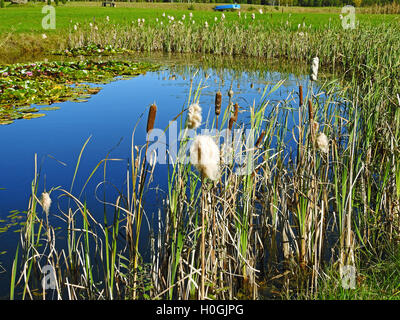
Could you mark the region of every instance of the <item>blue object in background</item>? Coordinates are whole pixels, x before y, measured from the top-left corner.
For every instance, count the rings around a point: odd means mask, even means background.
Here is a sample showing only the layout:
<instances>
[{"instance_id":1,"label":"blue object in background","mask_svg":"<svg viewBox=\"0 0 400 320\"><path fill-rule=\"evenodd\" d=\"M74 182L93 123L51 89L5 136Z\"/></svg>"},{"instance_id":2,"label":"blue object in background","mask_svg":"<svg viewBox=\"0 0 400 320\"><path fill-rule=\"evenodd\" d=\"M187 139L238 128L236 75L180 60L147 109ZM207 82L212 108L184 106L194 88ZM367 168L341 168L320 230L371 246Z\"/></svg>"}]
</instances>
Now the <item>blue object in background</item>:
<instances>
[{"instance_id":1,"label":"blue object in background","mask_svg":"<svg viewBox=\"0 0 400 320\"><path fill-rule=\"evenodd\" d=\"M223 5L217 6L213 9L216 11L219 11L235 9L236 10L240 9L240 5L238 4L230 4L228 5Z\"/></svg>"}]
</instances>

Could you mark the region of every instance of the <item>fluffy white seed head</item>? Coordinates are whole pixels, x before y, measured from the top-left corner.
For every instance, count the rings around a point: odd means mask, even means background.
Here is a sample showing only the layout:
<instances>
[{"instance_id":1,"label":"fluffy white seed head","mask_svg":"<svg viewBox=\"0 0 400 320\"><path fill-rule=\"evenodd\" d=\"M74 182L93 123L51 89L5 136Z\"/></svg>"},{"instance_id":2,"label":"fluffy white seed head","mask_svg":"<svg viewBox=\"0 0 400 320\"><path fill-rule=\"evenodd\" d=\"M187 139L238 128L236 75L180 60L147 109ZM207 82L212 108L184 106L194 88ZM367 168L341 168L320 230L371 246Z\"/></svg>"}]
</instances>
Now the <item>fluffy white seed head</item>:
<instances>
[{"instance_id":1,"label":"fluffy white seed head","mask_svg":"<svg viewBox=\"0 0 400 320\"><path fill-rule=\"evenodd\" d=\"M47 214L49 214L49 212L52 200L51 199L49 193L45 192L43 192L41 196L41 205L43 209L43 211Z\"/></svg>"},{"instance_id":2,"label":"fluffy white seed head","mask_svg":"<svg viewBox=\"0 0 400 320\"><path fill-rule=\"evenodd\" d=\"M324 153L328 153L329 151L329 141L327 137L324 133L320 133L317 138L316 143L317 141L317 145L320 151Z\"/></svg>"},{"instance_id":3,"label":"fluffy white seed head","mask_svg":"<svg viewBox=\"0 0 400 320\"><path fill-rule=\"evenodd\" d=\"M196 168L200 172L203 177L206 177L212 180L218 180L220 175L219 172L220 152L218 147L214 140L211 136L205 135L199 135L195 137L195 138L190 148L190 161Z\"/></svg>"},{"instance_id":4,"label":"fluffy white seed head","mask_svg":"<svg viewBox=\"0 0 400 320\"><path fill-rule=\"evenodd\" d=\"M194 103L190 105L188 112L188 119L187 124L188 128L193 129L194 129L198 128L201 124L202 119L202 115L201 114L202 110L199 104L195 103Z\"/></svg>"},{"instance_id":5,"label":"fluffy white seed head","mask_svg":"<svg viewBox=\"0 0 400 320\"><path fill-rule=\"evenodd\" d=\"M312 81L316 81L317 79L319 63L319 59L318 57L314 57L312 60L311 65L311 71L310 78Z\"/></svg>"}]
</instances>

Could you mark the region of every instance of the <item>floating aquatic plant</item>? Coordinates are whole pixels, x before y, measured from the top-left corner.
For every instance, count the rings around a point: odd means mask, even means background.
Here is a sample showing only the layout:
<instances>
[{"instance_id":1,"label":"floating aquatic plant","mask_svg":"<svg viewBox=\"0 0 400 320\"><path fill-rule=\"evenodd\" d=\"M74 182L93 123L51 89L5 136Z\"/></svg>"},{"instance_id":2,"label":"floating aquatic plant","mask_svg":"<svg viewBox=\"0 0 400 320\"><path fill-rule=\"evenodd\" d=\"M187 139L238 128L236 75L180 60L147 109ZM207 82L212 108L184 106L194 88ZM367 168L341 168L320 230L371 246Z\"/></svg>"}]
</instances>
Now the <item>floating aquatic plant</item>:
<instances>
[{"instance_id":1,"label":"floating aquatic plant","mask_svg":"<svg viewBox=\"0 0 400 320\"><path fill-rule=\"evenodd\" d=\"M40 116L32 114L40 111L35 108L28 111L25 105L36 104L49 105L69 100L77 102L86 102L91 95L99 92L101 88L89 85L86 83L106 83L111 81L118 76L135 76L143 73L149 70L155 70L157 66L144 63L131 63L118 61L96 62L88 60L87 61L71 62L41 62L29 64L20 64L0 66L0 124L10 124L14 120L24 118L35 118ZM25 113L31 113L29 116Z\"/></svg>"}]
</instances>

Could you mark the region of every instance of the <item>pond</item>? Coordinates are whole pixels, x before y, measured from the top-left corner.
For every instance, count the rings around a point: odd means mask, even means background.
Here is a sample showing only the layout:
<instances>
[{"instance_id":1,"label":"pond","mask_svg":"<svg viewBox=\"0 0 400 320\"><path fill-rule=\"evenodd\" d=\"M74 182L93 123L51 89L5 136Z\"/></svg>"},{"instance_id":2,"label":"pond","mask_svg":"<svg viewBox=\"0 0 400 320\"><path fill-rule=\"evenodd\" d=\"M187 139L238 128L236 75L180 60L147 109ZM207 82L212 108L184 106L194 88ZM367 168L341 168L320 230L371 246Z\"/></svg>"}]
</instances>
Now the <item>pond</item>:
<instances>
[{"instance_id":1,"label":"pond","mask_svg":"<svg viewBox=\"0 0 400 320\"><path fill-rule=\"evenodd\" d=\"M46 190L59 186L69 191L71 186L79 155L86 141L91 138L83 151L72 193L78 196L88 178L100 161L108 157L115 160L107 163L106 176L107 184L99 185L103 180L103 166L94 174L81 196L98 221L104 221L104 206L100 199L103 191L107 190L107 199L113 202L118 194L117 190L125 191L127 166L130 157L132 132L138 120L142 116L136 128L134 139L134 145L144 145L146 140L146 125L148 106L153 103L157 104L156 128L165 129L171 120L187 107L190 91L194 92L199 84L202 88L199 103L203 110L203 122L209 114L212 119L214 110L215 93L220 90L222 94L222 108L227 108L229 100L227 93L232 87L233 93L232 102L241 105L238 122L247 122L249 116L248 109L253 103L257 106L266 86L271 88L281 80L286 80L268 99L271 107L291 96L297 98L298 85L307 86L308 76L268 69L268 64L263 64L247 68L228 63L221 63L218 67L205 63L191 64L186 61L173 60L166 57L160 57L151 61L164 62L160 71L151 72L129 79L118 80L102 86L102 90L83 103L65 102L52 105L61 109L52 111L41 111L47 115L41 118L29 120L18 120L9 125L0 126L0 142L2 153L0 160L0 190L0 227L9 226L8 230L0 233L0 298L8 298L11 267L19 237L17 231L24 211L28 208L31 186L35 171L35 153L40 177L38 194ZM167 190L167 174L166 165L156 166L150 190L145 197L145 208L150 222L161 206ZM54 225L61 225L59 209L63 206L62 199L53 198L50 219ZM145 249L146 240L141 249ZM292 121L288 127L294 126Z\"/></svg>"}]
</instances>

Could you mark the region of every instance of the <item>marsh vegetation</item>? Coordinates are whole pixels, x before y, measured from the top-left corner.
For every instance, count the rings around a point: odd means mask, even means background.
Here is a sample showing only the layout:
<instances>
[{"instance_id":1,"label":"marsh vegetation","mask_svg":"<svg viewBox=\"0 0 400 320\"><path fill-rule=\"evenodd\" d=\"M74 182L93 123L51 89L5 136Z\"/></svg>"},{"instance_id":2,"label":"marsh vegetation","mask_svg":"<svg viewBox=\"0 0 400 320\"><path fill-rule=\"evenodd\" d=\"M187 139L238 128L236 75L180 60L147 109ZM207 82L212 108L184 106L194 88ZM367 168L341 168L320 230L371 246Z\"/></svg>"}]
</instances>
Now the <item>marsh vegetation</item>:
<instances>
[{"instance_id":1,"label":"marsh vegetation","mask_svg":"<svg viewBox=\"0 0 400 320\"><path fill-rule=\"evenodd\" d=\"M234 93L216 90L215 109L206 116L198 106L205 79L189 78L190 90L185 103L170 120L174 120L183 134L176 148L179 155L190 160L181 162L169 151L157 154L166 158L167 184L160 207L150 212L145 209L146 197L153 192L154 172L158 164L147 151L151 145L150 139L137 142L134 129L123 187L111 201L104 193L98 200L104 204L104 219L99 220L82 196L85 183L81 192L74 191L74 183L88 140L84 144L78 157L71 186L47 186L48 191L39 188L42 177L36 160L29 202L12 270L10 297L34 298L101 299L189 299L330 298L379 297L373 289L370 296L360 289L389 283L393 274L378 271L365 281L363 270L373 261L375 267L390 256L385 266L393 266L398 259L400 196L400 84L400 36L398 18L378 24L361 19L358 28L343 30L339 16L334 20L326 19L315 25L295 15L260 15L229 13L224 16L208 13L197 16L159 10L157 15L118 24L108 17L84 24L70 23L67 41L60 46L61 53L86 52L83 48L118 48L135 52L194 53L274 59L308 67L314 57L319 56L317 77L291 91L285 99L270 99L283 81L265 87L257 101L246 103L236 97ZM193 143L201 129L215 130L207 134L217 145L219 159L209 171L194 161L215 153L214 145L207 154L208 143ZM41 197L43 191L53 199L53 209L62 220L65 237L61 245ZM357 269L357 291L342 291L340 271L345 265ZM151 134L162 101L150 101L137 123L148 121L146 132ZM108 155L93 168L86 183L99 171L104 175L97 187L107 184L107 170L109 163L121 161ZM55 269L55 288L42 291L41 278L44 265ZM398 288L388 285L384 297L396 298ZM54 209L55 198L67 200ZM238 129L253 129L250 137ZM149 242L144 251L139 249L144 240Z\"/></svg>"}]
</instances>

